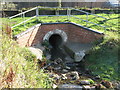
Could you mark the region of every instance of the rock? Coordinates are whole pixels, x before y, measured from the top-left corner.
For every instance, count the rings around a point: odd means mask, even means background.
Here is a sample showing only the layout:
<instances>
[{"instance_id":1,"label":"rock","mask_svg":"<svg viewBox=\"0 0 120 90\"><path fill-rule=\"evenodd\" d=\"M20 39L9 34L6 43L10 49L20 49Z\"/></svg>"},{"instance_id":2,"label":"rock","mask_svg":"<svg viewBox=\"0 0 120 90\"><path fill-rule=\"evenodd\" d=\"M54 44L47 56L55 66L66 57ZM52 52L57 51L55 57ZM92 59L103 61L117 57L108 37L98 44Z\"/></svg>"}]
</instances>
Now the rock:
<instances>
[{"instance_id":1,"label":"rock","mask_svg":"<svg viewBox=\"0 0 120 90\"><path fill-rule=\"evenodd\" d=\"M114 87L116 90L120 90L120 81L112 81L112 83Z\"/></svg>"},{"instance_id":2,"label":"rock","mask_svg":"<svg viewBox=\"0 0 120 90\"><path fill-rule=\"evenodd\" d=\"M69 71L65 69L62 70L63 73L67 73Z\"/></svg>"},{"instance_id":3,"label":"rock","mask_svg":"<svg viewBox=\"0 0 120 90\"><path fill-rule=\"evenodd\" d=\"M61 67L55 67L54 70L56 70L56 71L61 69Z\"/></svg>"},{"instance_id":4,"label":"rock","mask_svg":"<svg viewBox=\"0 0 120 90\"><path fill-rule=\"evenodd\" d=\"M56 64L62 64L63 62L61 58L57 58L59 59L55 59L54 62Z\"/></svg>"},{"instance_id":5,"label":"rock","mask_svg":"<svg viewBox=\"0 0 120 90\"><path fill-rule=\"evenodd\" d=\"M72 69L70 67L66 66L65 68L69 70L70 69Z\"/></svg>"},{"instance_id":6,"label":"rock","mask_svg":"<svg viewBox=\"0 0 120 90\"><path fill-rule=\"evenodd\" d=\"M95 89L99 90L104 89L106 89L106 87L101 84L97 84L95 87Z\"/></svg>"},{"instance_id":7,"label":"rock","mask_svg":"<svg viewBox=\"0 0 120 90\"><path fill-rule=\"evenodd\" d=\"M62 74L62 80L66 80L67 79L66 74Z\"/></svg>"},{"instance_id":8,"label":"rock","mask_svg":"<svg viewBox=\"0 0 120 90\"><path fill-rule=\"evenodd\" d=\"M82 80L81 82L80 80L80 84L85 85L90 85L90 81L86 80Z\"/></svg>"},{"instance_id":9,"label":"rock","mask_svg":"<svg viewBox=\"0 0 120 90\"><path fill-rule=\"evenodd\" d=\"M42 57L43 53L41 49L32 47L28 47L29 50L35 55L37 59L42 60Z\"/></svg>"},{"instance_id":10,"label":"rock","mask_svg":"<svg viewBox=\"0 0 120 90\"><path fill-rule=\"evenodd\" d=\"M96 75L94 79L98 79L96 80L100 79L100 77L98 74L97 77Z\"/></svg>"},{"instance_id":11,"label":"rock","mask_svg":"<svg viewBox=\"0 0 120 90\"><path fill-rule=\"evenodd\" d=\"M62 84L64 85L59 85L58 89L59 88L61 90L62 88L76 88L77 90L79 90L77 89L82 90L83 87L78 85L70 84ZM71 89L73 90L75 89Z\"/></svg>"},{"instance_id":12,"label":"rock","mask_svg":"<svg viewBox=\"0 0 120 90\"><path fill-rule=\"evenodd\" d=\"M102 80L101 83L103 85L107 88L113 88L113 86L111 82L104 80Z\"/></svg>"},{"instance_id":13,"label":"rock","mask_svg":"<svg viewBox=\"0 0 120 90\"><path fill-rule=\"evenodd\" d=\"M117 90L120 90L120 82L116 87Z\"/></svg>"},{"instance_id":14,"label":"rock","mask_svg":"<svg viewBox=\"0 0 120 90\"><path fill-rule=\"evenodd\" d=\"M90 90L92 88L89 86L83 86L83 89L86 90Z\"/></svg>"},{"instance_id":15,"label":"rock","mask_svg":"<svg viewBox=\"0 0 120 90\"><path fill-rule=\"evenodd\" d=\"M91 86L91 90L96 90L95 87L97 86Z\"/></svg>"},{"instance_id":16,"label":"rock","mask_svg":"<svg viewBox=\"0 0 120 90\"><path fill-rule=\"evenodd\" d=\"M49 76L55 80L57 80L62 79L60 78L62 77L57 74L49 73Z\"/></svg>"},{"instance_id":17,"label":"rock","mask_svg":"<svg viewBox=\"0 0 120 90\"><path fill-rule=\"evenodd\" d=\"M65 64L69 67L74 67L74 64L70 62Z\"/></svg>"},{"instance_id":18,"label":"rock","mask_svg":"<svg viewBox=\"0 0 120 90\"><path fill-rule=\"evenodd\" d=\"M57 85L55 84L53 84L53 88L57 88Z\"/></svg>"},{"instance_id":19,"label":"rock","mask_svg":"<svg viewBox=\"0 0 120 90\"><path fill-rule=\"evenodd\" d=\"M73 71L73 72L66 73L66 77L71 80L75 80L79 79L79 75L77 71Z\"/></svg>"},{"instance_id":20,"label":"rock","mask_svg":"<svg viewBox=\"0 0 120 90\"><path fill-rule=\"evenodd\" d=\"M84 51L75 52L74 58L75 60L75 62L80 62L83 58L85 55L85 51L83 50Z\"/></svg>"}]
</instances>

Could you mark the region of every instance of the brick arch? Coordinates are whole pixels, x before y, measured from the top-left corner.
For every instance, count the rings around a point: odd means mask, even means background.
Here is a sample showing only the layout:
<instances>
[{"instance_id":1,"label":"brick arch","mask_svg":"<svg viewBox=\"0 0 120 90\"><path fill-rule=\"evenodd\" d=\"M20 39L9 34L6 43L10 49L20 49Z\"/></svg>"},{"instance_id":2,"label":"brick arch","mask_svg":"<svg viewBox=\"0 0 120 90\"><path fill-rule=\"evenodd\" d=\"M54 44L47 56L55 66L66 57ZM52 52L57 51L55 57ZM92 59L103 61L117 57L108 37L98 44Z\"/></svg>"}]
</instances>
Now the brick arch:
<instances>
[{"instance_id":1,"label":"brick arch","mask_svg":"<svg viewBox=\"0 0 120 90\"><path fill-rule=\"evenodd\" d=\"M44 35L46 36L43 37L43 41L47 40L48 42L49 40L49 39L52 35L56 34L60 35L63 41L63 43L67 42L67 40L68 38L66 33L62 30L56 29L57 30L50 31Z\"/></svg>"},{"instance_id":2,"label":"brick arch","mask_svg":"<svg viewBox=\"0 0 120 90\"><path fill-rule=\"evenodd\" d=\"M77 24L73 23L67 23L69 22L65 23L67 22L63 23L49 23L39 24L32 27L27 30L26 31L19 34L15 36L14 37L14 38L20 46L33 46L39 44L43 42L43 40L50 40L48 39L52 36L50 35L57 34L62 37L64 43L65 42L69 42L67 41L71 42L86 43L92 43L97 40L101 39L104 35L102 32L99 32L92 29L87 28Z\"/></svg>"}]
</instances>

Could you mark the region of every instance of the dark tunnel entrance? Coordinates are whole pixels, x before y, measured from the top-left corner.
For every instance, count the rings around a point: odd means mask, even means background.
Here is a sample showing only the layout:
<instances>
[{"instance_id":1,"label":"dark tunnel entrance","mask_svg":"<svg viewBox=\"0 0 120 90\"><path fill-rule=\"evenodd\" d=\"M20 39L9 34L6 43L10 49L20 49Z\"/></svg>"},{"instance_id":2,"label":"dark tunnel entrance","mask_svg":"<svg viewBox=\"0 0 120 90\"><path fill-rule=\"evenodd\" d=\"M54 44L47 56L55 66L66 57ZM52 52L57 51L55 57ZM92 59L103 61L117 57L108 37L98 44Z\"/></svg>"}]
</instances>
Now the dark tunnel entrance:
<instances>
[{"instance_id":1,"label":"dark tunnel entrance","mask_svg":"<svg viewBox=\"0 0 120 90\"><path fill-rule=\"evenodd\" d=\"M65 56L63 52L63 49L62 44L63 46L63 41L62 37L58 34L54 34L50 36L49 41L49 42L52 47L50 51L51 56L51 60L54 60L59 58L64 59Z\"/></svg>"},{"instance_id":2,"label":"dark tunnel entrance","mask_svg":"<svg viewBox=\"0 0 120 90\"><path fill-rule=\"evenodd\" d=\"M51 35L51 37L49 38L49 42L52 47L55 48L56 48L62 45L63 41L61 36L57 34L55 34Z\"/></svg>"}]
</instances>

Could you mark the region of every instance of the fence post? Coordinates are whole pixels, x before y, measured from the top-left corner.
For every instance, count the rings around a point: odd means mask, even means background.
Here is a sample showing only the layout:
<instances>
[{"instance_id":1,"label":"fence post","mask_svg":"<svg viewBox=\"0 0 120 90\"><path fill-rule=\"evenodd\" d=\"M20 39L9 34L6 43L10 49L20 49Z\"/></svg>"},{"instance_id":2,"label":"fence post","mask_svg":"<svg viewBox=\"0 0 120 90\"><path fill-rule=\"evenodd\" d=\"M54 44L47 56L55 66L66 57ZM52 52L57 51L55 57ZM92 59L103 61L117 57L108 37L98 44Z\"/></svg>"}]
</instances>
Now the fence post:
<instances>
[{"instance_id":1,"label":"fence post","mask_svg":"<svg viewBox=\"0 0 120 90\"><path fill-rule=\"evenodd\" d=\"M25 13L23 13L23 21L25 21L25 17ZM25 26L25 22L24 23L24 28Z\"/></svg>"},{"instance_id":2,"label":"fence post","mask_svg":"<svg viewBox=\"0 0 120 90\"><path fill-rule=\"evenodd\" d=\"M21 12L22 13L22 10L20 10L20 14ZM22 14L21 14L21 18L22 18Z\"/></svg>"},{"instance_id":3,"label":"fence post","mask_svg":"<svg viewBox=\"0 0 120 90\"><path fill-rule=\"evenodd\" d=\"M36 11L36 18L38 21L39 12L39 8L37 6Z\"/></svg>"},{"instance_id":4,"label":"fence post","mask_svg":"<svg viewBox=\"0 0 120 90\"><path fill-rule=\"evenodd\" d=\"M88 13L86 13L86 19L88 22L88 17ZM88 23L87 21L86 24L87 27Z\"/></svg>"},{"instance_id":5,"label":"fence post","mask_svg":"<svg viewBox=\"0 0 120 90\"><path fill-rule=\"evenodd\" d=\"M71 11L68 7L67 11L67 15L69 21L70 19Z\"/></svg>"},{"instance_id":6,"label":"fence post","mask_svg":"<svg viewBox=\"0 0 120 90\"><path fill-rule=\"evenodd\" d=\"M56 10L56 15L59 15L59 10Z\"/></svg>"}]
</instances>

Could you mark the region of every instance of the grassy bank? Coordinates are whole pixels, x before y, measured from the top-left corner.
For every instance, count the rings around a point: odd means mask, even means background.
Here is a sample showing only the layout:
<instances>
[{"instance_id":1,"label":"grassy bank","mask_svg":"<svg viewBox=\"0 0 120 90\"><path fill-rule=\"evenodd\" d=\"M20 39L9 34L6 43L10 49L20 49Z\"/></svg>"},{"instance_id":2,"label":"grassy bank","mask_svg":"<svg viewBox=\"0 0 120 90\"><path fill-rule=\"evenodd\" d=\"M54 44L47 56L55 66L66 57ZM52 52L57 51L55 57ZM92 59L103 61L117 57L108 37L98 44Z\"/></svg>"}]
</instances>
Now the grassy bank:
<instances>
[{"instance_id":1,"label":"grassy bank","mask_svg":"<svg viewBox=\"0 0 120 90\"><path fill-rule=\"evenodd\" d=\"M48 75L44 73L44 72L37 67L37 61L36 57L32 54L31 53L27 48L21 48L17 46L16 42L10 39L9 38L7 35L3 34L4 35L0 35L0 39L3 39L1 40L2 42L2 54L0 54L0 59L1 57L0 64L0 89L3 88L51 88L52 86L52 79L50 79Z\"/></svg>"},{"instance_id":2,"label":"grassy bank","mask_svg":"<svg viewBox=\"0 0 120 90\"><path fill-rule=\"evenodd\" d=\"M116 36L119 34L115 33L113 35L113 33L111 34L107 34L104 38L103 42L98 45L91 50L89 55L86 58L86 68L89 68L92 72L95 75L99 75L102 79L106 80L111 81L117 80L120 81L120 64L118 56L119 57L118 51L120 50L120 41L119 37Z\"/></svg>"}]
</instances>

